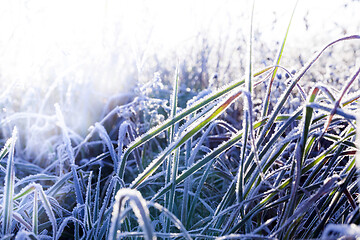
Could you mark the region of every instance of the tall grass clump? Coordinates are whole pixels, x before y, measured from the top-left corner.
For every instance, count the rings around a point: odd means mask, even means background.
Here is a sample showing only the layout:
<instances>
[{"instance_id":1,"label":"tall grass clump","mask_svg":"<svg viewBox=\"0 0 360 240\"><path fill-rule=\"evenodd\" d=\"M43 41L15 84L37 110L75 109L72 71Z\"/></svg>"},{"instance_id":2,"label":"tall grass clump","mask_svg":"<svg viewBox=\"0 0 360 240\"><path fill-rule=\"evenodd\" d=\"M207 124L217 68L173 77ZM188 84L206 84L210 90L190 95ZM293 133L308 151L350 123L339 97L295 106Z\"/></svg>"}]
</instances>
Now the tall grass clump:
<instances>
[{"instance_id":1,"label":"tall grass clump","mask_svg":"<svg viewBox=\"0 0 360 240\"><path fill-rule=\"evenodd\" d=\"M352 41L360 41L360 35L349 35L332 41L322 48L300 69L291 71L281 62L293 16L293 12L274 63L259 70L254 70L253 25L253 15L250 20L247 47L245 76L219 88L212 88L195 95L191 98L180 98L185 93L180 82L185 81L178 66L175 71L172 87L159 88L161 82L137 88L137 97L127 104L113 107L108 103L101 119L90 127L87 136L81 137L68 126L61 104L54 104L55 114L47 118L41 114L34 116L55 124L59 137L54 139L54 162L49 166L43 168L25 159L16 146L18 139L18 129L14 128L12 136L4 144L0 153L0 169L4 184L0 192L2 205L0 211L1 236L5 239L232 239L332 239L343 237L355 237L359 235L360 215L357 196L359 192L357 153L359 146L359 134L355 134L359 127L359 105L360 91L352 86L359 80L360 66L345 79L341 90L337 91L317 80L308 90L304 88L302 81L313 69L320 58L327 58L324 53ZM244 110L236 112L241 122L235 125L227 114L235 103L240 103ZM285 87L280 96L273 84L282 80ZM260 114L256 114L254 107L260 101ZM287 79L281 80L281 73L288 75ZM251 13L257 9L253 1ZM259 88L266 88L261 96ZM10 117L0 123L11 122Z\"/></svg>"}]
</instances>

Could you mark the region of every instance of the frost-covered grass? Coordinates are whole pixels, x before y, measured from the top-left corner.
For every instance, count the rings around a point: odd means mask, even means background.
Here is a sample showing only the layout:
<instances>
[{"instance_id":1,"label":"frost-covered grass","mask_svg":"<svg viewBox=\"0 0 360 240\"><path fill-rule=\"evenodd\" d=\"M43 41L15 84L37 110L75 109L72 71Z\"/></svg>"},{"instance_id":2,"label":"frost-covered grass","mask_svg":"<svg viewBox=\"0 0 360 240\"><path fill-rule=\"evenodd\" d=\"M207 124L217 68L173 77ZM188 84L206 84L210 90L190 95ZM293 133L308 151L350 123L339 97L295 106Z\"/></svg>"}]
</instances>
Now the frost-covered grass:
<instances>
[{"instance_id":1,"label":"frost-covered grass","mask_svg":"<svg viewBox=\"0 0 360 240\"><path fill-rule=\"evenodd\" d=\"M91 114L101 115L100 121L91 123L88 133L83 135L72 129L66 116L80 110L72 109L66 115L66 101L54 105L54 115L47 115L41 106L38 113L22 112L7 113L0 117L2 143L0 173L3 186L0 191L1 200L0 219L2 239L117 239L122 238L171 239L329 239L344 236L358 236L360 217L357 198L359 187L355 157L359 144L359 135L356 143L356 130L359 126L356 116L359 112L358 103L360 96L358 87L360 65L341 82L342 90L338 91L318 81L301 83L319 61L329 58L328 51L360 40L360 35L353 35L334 40L318 50L301 69L289 70L282 59L288 32L284 36L273 64L257 70L253 69L253 31L249 29L244 77L218 88L214 86L200 92L191 92L181 83L189 78L179 67L175 70L172 86L163 85L157 75L149 84L136 88L132 94L114 97L104 104L102 113L97 108ZM38 153L30 146L32 138L19 132L27 127L36 142ZM34 137L44 131L49 138L39 140ZM112 103L126 99L127 104L117 105ZM9 128L19 123L19 119L26 119L19 127ZM48 102L46 98L39 102ZM283 88L280 95L280 84Z\"/></svg>"}]
</instances>

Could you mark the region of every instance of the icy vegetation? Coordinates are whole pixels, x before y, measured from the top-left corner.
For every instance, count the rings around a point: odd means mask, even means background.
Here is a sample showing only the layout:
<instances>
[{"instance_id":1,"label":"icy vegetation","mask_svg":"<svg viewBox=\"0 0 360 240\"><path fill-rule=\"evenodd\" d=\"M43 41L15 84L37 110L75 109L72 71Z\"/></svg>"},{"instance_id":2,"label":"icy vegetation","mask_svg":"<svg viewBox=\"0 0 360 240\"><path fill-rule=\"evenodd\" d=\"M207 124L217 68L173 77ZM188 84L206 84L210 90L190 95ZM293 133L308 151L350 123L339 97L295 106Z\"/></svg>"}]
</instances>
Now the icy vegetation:
<instances>
[{"instance_id":1,"label":"icy vegetation","mask_svg":"<svg viewBox=\"0 0 360 240\"><path fill-rule=\"evenodd\" d=\"M97 59L93 51L81 62L75 64L73 60L57 69L54 61L42 69L25 69L32 77L52 79L50 84L44 83L5 81L15 76L0 62L1 75L0 112L0 232L2 239L284 239L354 239L360 236L359 186L360 134L356 132L360 127L359 105L360 93L360 36L351 32L360 33L359 21L347 28L342 25L334 30L337 38L318 37L312 40L305 36L298 45L291 43L295 40L291 35L298 5L288 8L286 21L280 17L284 32L267 40L262 37L263 22L259 21L257 9L262 7L260 0L243 11L241 31L234 26L214 37L201 32L193 38L193 42L176 49L169 55L153 52L149 42L142 42L128 62L118 56L129 50L127 43L104 37L102 46L95 38L97 49L105 57ZM109 0L108 16L115 16L115 4ZM312 28L306 24L309 13L303 17L304 28ZM354 8L359 6L359 2L347 1ZM28 7L38 9L31 2ZM107 85L112 78L117 80Z\"/></svg>"}]
</instances>

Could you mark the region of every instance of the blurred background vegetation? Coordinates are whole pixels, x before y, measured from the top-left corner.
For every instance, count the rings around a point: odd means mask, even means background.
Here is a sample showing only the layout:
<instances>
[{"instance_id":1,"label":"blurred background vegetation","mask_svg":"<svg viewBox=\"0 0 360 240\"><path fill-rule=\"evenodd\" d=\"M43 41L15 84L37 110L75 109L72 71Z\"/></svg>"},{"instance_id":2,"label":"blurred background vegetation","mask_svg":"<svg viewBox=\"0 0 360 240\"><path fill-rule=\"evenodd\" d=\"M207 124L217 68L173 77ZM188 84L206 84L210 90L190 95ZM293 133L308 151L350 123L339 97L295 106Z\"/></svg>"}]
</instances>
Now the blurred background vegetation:
<instances>
[{"instance_id":1,"label":"blurred background vegetation","mask_svg":"<svg viewBox=\"0 0 360 240\"><path fill-rule=\"evenodd\" d=\"M52 2L31 0L8 1L1 1L0 14L0 89L0 99L1 139L8 139L15 123L22 137L22 146L28 150L29 157L48 150L53 143L49 142L52 136L59 134L58 129L47 121L19 114L26 113L50 116L55 113L54 103L59 103L63 110L67 125L77 134L85 137L89 127L115 106L125 104L137 97L145 95L167 101L170 95L171 83L177 65L180 70L180 106L184 107L187 100L202 91L215 89L244 75L246 40L249 23L249 2L236 0L218 1L151 1L137 0L133 1L97 0L73 2L69 0ZM358 13L360 9L360 1L319 1L301 0L298 5L286 44L281 64L290 71L300 69L315 51L334 39L359 32L360 24ZM256 2L254 21L254 70L273 64L277 51L284 35L294 2L285 0L269 1L262 0ZM347 79L360 58L360 47L357 41L337 46L327 53L327 57L321 59L304 78L300 84L307 90L307 82L329 83L340 91L340 83ZM280 70L275 83L279 96L285 87L285 72ZM238 127L242 126L236 117L242 106L234 105L235 111L227 116ZM254 101L255 106L262 102L261 97ZM265 85L255 90L260 92L266 89ZM154 116L154 126L159 117ZM358 81L354 86L359 87Z\"/></svg>"}]
</instances>

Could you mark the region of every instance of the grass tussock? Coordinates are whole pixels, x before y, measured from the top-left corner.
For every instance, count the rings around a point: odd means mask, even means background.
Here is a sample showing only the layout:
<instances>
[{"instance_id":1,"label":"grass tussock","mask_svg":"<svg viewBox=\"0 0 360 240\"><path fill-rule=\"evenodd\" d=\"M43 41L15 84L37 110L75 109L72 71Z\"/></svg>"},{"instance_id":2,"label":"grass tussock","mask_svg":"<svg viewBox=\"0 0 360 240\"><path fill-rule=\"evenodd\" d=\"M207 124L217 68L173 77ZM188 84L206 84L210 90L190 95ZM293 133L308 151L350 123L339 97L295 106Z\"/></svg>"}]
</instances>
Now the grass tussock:
<instances>
[{"instance_id":1,"label":"grass tussock","mask_svg":"<svg viewBox=\"0 0 360 240\"><path fill-rule=\"evenodd\" d=\"M322 48L300 69L289 71L281 61L293 14L273 64L258 70L253 70L253 19L249 24L245 72L245 76L219 88L213 87L187 98L182 83L186 78L178 65L171 88L163 86L158 76L156 83L136 88L135 97L130 97L127 104L112 106L112 98L105 107L102 118L91 127L84 138L68 127L60 104L54 104L55 115L18 113L1 120L2 128L18 118L35 118L36 123L55 124L53 130L59 137L46 142L50 161L44 166L39 166L37 158L27 159L17 128L13 128L12 136L3 142L0 154L0 169L3 186L0 191L1 203L0 214L1 234L4 239L137 239L335 239L341 237L355 237L359 235L360 215L357 198L359 190L357 163L360 159L357 153L359 146L358 121L360 90L353 87L359 79L360 66L343 81L341 91L335 91L330 87L319 82L307 83L307 88L302 87L302 81L322 57L326 59L326 53L338 45L360 41L360 35L351 35L334 40ZM284 86L280 95L276 83L281 82ZM240 104L242 108L234 108L234 104ZM281 74L288 76L281 81Z\"/></svg>"}]
</instances>

